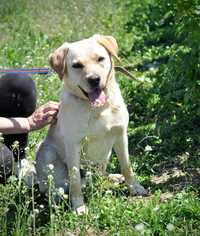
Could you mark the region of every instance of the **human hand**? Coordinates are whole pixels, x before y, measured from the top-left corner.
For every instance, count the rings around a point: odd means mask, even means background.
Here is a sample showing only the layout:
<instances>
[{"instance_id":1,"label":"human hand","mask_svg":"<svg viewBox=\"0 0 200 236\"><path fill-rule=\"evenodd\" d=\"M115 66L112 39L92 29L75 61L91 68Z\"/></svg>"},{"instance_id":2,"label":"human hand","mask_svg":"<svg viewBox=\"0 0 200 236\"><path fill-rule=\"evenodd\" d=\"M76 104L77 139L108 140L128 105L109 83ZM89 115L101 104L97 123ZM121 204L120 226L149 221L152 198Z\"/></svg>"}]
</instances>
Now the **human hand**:
<instances>
[{"instance_id":1,"label":"human hand","mask_svg":"<svg viewBox=\"0 0 200 236\"><path fill-rule=\"evenodd\" d=\"M29 118L28 116L29 127L30 125L30 131L36 130L40 129L49 124L53 124L56 121L60 103L51 101L41 106L37 109L36 110Z\"/></svg>"}]
</instances>

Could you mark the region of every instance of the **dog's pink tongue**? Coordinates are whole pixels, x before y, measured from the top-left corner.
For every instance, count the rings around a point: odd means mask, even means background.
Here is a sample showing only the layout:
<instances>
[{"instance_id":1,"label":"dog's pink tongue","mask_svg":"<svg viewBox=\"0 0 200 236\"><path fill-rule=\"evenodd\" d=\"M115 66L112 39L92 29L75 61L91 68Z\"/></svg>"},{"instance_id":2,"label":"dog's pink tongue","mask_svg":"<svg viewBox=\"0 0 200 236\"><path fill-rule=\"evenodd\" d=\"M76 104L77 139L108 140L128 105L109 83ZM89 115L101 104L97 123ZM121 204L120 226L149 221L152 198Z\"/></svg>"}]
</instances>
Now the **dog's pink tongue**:
<instances>
[{"instance_id":1,"label":"dog's pink tongue","mask_svg":"<svg viewBox=\"0 0 200 236\"><path fill-rule=\"evenodd\" d=\"M97 107L103 106L105 104L106 100L106 96L103 90L99 89L96 89L92 91L93 92L88 93L88 96L92 106Z\"/></svg>"}]
</instances>

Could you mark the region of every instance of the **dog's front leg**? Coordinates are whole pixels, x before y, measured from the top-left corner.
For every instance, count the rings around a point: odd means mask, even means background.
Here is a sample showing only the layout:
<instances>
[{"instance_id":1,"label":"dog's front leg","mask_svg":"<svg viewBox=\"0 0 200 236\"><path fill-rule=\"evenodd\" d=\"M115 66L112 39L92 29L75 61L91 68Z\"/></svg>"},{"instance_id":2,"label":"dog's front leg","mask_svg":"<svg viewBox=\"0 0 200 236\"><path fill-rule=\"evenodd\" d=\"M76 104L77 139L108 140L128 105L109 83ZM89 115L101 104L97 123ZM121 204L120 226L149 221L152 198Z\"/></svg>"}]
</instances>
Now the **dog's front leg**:
<instances>
[{"instance_id":1,"label":"dog's front leg","mask_svg":"<svg viewBox=\"0 0 200 236\"><path fill-rule=\"evenodd\" d=\"M128 139L126 130L122 130L120 135L118 136L114 145L114 149L116 153L117 154L121 169L121 173L124 175L125 179L125 181L132 195L146 195L147 193L147 192L142 185L141 185L137 182L133 172L129 158L128 147Z\"/></svg>"},{"instance_id":2,"label":"dog's front leg","mask_svg":"<svg viewBox=\"0 0 200 236\"><path fill-rule=\"evenodd\" d=\"M81 185L80 166L80 146L79 144L70 142L72 143L69 143L65 144L65 153L66 151L65 160L68 168L70 187L70 192L69 190L70 198L73 210L75 210L77 214L80 214L87 213L87 209L84 203L84 202L81 189Z\"/></svg>"}]
</instances>

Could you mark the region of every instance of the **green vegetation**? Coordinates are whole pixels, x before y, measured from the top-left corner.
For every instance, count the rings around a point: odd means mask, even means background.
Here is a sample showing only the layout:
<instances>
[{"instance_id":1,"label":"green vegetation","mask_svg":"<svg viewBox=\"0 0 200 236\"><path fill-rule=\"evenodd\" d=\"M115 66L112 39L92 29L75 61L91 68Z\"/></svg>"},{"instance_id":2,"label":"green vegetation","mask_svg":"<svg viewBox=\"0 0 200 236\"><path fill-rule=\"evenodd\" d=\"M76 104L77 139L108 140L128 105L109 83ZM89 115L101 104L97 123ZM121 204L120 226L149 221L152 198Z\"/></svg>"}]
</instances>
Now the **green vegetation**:
<instances>
[{"instance_id":1,"label":"green vegetation","mask_svg":"<svg viewBox=\"0 0 200 236\"><path fill-rule=\"evenodd\" d=\"M89 207L89 214L79 217L71 212L67 197L58 205L52 204L52 198L44 199L36 189L29 190L12 176L8 184L0 187L0 235L24 236L29 235L65 235L69 232L79 235L200 235L200 201L199 197L200 183L200 91L200 6L198 0L143 0L108 1L70 0L45 1L39 0L0 0L0 67L41 67L48 66L47 58L49 54L64 41L72 41L87 37L95 33L110 34L116 37L119 44L122 63L137 77L144 80L144 84L129 80L124 75L116 74L130 112L129 139L130 145L131 161L140 181L148 188L151 194L146 198L129 197L125 185L116 186L100 175L94 175L84 190L87 203ZM58 100L60 87L60 83L55 74L49 77L43 76L35 76L38 92L38 104L42 104L50 100ZM28 157L34 159L36 147L46 133L45 129L30 134ZM119 172L117 158L113 155L112 161L108 168L110 172Z\"/></svg>"}]
</instances>

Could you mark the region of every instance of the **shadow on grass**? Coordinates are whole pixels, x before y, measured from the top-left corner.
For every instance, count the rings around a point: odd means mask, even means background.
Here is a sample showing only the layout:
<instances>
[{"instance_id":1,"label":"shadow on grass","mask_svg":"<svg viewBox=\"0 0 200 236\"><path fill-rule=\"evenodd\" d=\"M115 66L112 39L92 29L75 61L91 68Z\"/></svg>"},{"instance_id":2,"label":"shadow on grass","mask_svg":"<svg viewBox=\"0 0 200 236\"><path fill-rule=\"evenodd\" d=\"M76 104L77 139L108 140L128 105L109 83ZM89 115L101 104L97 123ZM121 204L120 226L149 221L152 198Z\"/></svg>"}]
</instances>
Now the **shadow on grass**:
<instances>
[{"instance_id":1,"label":"shadow on grass","mask_svg":"<svg viewBox=\"0 0 200 236\"><path fill-rule=\"evenodd\" d=\"M192 166L176 165L171 165L170 167L170 163L166 163L169 165L167 167L165 162L165 166L164 167L161 163L159 166L158 170L152 175L151 175L149 179L144 183L146 187L150 187L152 195L155 191L160 190L163 192L169 192L176 193L181 191L185 189L193 189L196 191L200 192L200 168Z\"/></svg>"}]
</instances>

